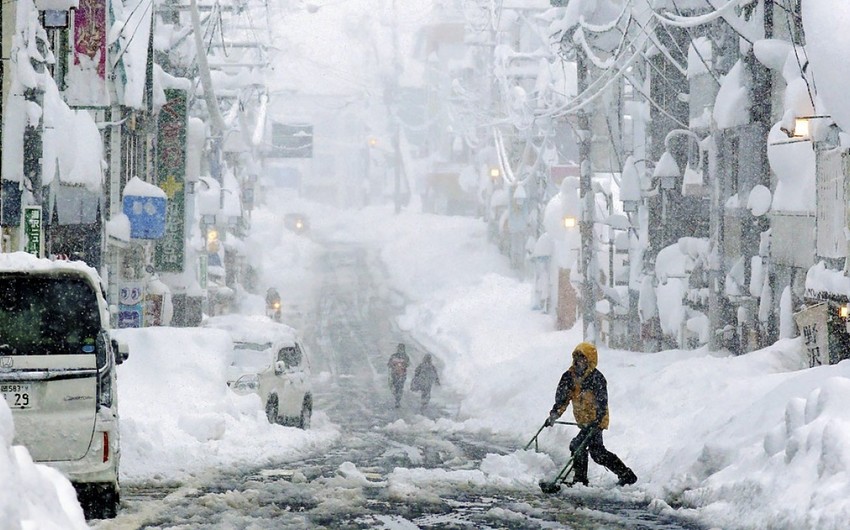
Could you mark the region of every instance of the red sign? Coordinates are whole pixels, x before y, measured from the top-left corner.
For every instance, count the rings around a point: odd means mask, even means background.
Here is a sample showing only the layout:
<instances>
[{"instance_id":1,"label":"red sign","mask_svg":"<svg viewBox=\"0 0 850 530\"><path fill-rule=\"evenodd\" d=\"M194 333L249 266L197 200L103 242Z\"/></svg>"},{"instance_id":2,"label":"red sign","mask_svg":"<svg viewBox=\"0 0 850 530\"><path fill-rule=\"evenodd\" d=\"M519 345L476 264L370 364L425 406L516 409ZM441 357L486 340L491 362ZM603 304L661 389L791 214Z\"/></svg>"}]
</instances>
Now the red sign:
<instances>
[{"instance_id":1,"label":"red sign","mask_svg":"<svg viewBox=\"0 0 850 530\"><path fill-rule=\"evenodd\" d=\"M108 104L108 95L106 90L107 30L107 4L105 0L79 0L79 6L74 12L73 64L69 69L69 81L80 89L69 94L69 104L76 105L91 105L100 106Z\"/></svg>"}]
</instances>

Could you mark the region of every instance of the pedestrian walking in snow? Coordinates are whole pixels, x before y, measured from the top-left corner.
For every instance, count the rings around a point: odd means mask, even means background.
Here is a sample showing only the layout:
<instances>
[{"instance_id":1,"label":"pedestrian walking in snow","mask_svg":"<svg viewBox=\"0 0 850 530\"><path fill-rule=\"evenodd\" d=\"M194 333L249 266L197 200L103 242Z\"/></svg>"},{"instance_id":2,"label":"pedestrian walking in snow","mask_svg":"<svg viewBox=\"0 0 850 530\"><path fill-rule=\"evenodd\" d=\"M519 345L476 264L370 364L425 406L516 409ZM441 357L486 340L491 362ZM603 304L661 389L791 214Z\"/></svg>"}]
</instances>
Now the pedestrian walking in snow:
<instances>
[{"instance_id":1,"label":"pedestrian walking in snow","mask_svg":"<svg viewBox=\"0 0 850 530\"><path fill-rule=\"evenodd\" d=\"M396 352L391 355L388 362L388 379L389 385L394 397L396 408L400 407L401 399L407 375L407 371L410 361L409 357L406 353L404 344L399 342Z\"/></svg>"},{"instance_id":2,"label":"pedestrian walking in snow","mask_svg":"<svg viewBox=\"0 0 850 530\"><path fill-rule=\"evenodd\" d=\"M550 428L565 411L568 405L572 403L574 417L580 428L580 432L570 443L570 449L574 459L574 476L570 486L579 483L587 485L588 452L593 461L605 467L617 475L621 486L635 483L637 478L633 471L625 465L619 457L604 447L602 431L608 428L609 418L607 384L605 377L597 368L598 354L596 347L589 343L583 342L577 345L572 355L572 366L562 375L556 391L555 402L544 425ZM584 448L579 448L585 439L588 440Z\"/></svg>"},{"instance_id":3,"label":"pedestrian walking in snow","mask_svg":"<svg viewBox=\"0 0 850 530\"><path fill-rule=\"evenodd\" d=\"M411 383L411 391L421 393L421 409L424 411L430 400L432 384L440 385L440 381L435 367L432 362L432 358L431 354L426 354L421 362L416 368Z\"/></svg>"}]
</instances>

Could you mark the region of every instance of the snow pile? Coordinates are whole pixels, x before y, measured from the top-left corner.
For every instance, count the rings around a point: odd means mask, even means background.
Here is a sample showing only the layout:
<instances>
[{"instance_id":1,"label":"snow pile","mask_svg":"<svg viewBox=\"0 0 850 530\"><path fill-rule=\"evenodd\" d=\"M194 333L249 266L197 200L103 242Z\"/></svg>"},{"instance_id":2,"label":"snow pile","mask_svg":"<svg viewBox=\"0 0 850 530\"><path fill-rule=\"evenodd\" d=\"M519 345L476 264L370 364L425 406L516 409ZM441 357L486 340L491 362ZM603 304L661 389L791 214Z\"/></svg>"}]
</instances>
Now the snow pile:
<instances>
[{"instance_id":1,"label":"snow pile","mask_svg":"<svg viewBox=\"0 0 850 530\"><path fill-rule=\"evenodd\" d=\"M115 335L129 344L131 357L119 369L119 405L121 417L122 452L121 469L122 480L152 480L164 477L175 480L225 466L253 466L268 462L290 461L329 446L339 434L317 410L310 431L268 424L259 395L237 396L226 387L226 363L233 344L225 331L210 329L145 328L116 330Z\"/></svg>"},{"instance_id":2,"label":"snow pile","mask_svg":"<svg viewBox=\"0 0 850 530\"><path fill-rule=\"evenodd\" d=\"M0 497L0 519L3 523L3 528L13 530L33 528L48 530L68 530L88 528L71 483L57 471L44 465L34 464L29 453L24 447L11 445L14 434L14 429L11 412L4 399L0 399L0 481L4 486L4 492Z\"/></svg>"}]
</instances>

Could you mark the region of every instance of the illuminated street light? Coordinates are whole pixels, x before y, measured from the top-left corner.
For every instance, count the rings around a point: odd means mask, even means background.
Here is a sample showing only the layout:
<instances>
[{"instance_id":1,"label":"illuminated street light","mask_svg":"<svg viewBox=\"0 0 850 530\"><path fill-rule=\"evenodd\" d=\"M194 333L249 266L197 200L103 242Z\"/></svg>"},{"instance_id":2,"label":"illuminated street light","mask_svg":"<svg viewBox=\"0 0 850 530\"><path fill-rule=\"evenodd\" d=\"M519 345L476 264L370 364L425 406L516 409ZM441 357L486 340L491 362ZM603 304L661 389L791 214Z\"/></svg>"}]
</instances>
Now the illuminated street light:
<instances>
[{"instance_id":1,"label":"illuminated street light","mask_svg":"<svg viewBox=\"0 0 850 530\"><path fill-rule=\"evenodd\" d=\"M577 226L577 220L575 217L571 216L565 216L563 219L563 223L565 228L569 229L574 228Z\"/></svg>"}]
</instances>

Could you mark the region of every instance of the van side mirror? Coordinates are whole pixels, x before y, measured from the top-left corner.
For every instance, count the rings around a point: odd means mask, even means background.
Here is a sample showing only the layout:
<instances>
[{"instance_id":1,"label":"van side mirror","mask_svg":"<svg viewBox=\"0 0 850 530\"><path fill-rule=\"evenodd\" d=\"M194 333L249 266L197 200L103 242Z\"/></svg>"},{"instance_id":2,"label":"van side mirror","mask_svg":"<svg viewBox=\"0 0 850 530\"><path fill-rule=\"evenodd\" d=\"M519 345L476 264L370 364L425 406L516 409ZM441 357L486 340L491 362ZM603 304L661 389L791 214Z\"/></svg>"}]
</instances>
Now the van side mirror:
<instances>
[{"instance_id":1,"label":"van side mirror","mask_svg":"<svg viewBox=\"0 0 850 530\"><path fill-rule=\"evenodd\" d=\"M128 359L129 355L129 347L127 343L113 338L111 341L113 350L115 353L115 360L116 364L121 364Z\"/></svg>"}]
</instances>

